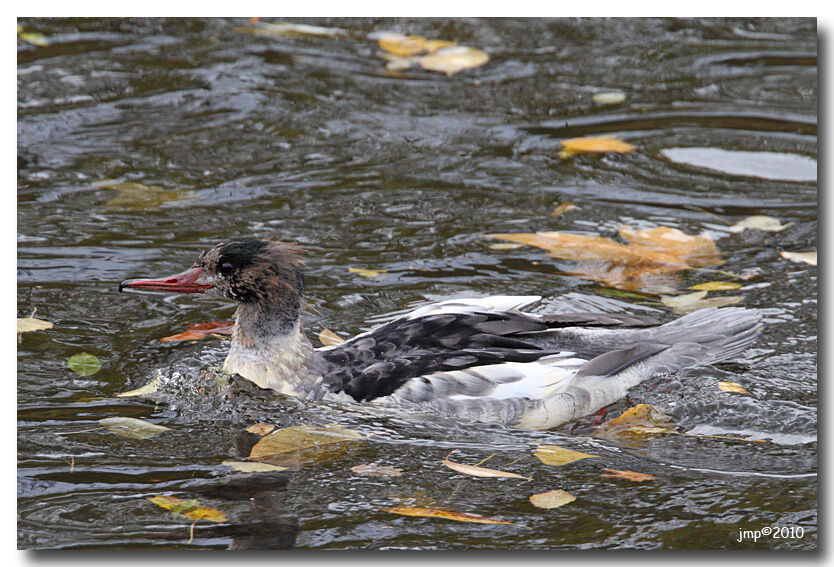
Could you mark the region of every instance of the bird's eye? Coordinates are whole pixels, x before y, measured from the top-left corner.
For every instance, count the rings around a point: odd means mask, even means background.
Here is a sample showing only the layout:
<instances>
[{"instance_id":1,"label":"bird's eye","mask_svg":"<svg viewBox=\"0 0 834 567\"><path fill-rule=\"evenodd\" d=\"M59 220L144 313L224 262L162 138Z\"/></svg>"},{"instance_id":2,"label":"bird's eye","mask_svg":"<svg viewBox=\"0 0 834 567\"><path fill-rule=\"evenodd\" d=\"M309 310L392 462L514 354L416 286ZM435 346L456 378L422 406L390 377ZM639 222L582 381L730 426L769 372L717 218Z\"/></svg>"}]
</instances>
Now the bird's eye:
<instances>
[{"instance_id":1,"label":"bird's eye","mask_svg":"<svg viewBox=\"0 0 834 567\"><path fill-rule=\"evenodd\" d=\"M233 266L230 262L225 262L220 266L219 270L222 275L227 276L231 274L233 270Z\"/></svg>"}]
</instances>

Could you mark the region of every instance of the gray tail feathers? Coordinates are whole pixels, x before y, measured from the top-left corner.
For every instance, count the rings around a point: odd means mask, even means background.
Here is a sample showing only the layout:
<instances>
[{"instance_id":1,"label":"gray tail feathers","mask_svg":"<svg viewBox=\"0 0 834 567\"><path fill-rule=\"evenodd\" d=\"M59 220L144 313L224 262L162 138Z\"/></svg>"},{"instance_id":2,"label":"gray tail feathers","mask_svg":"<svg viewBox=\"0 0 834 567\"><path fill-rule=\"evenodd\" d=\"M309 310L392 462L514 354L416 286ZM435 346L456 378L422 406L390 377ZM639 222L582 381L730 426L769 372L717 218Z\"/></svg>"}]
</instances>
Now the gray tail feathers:
<instances>
[{"instance_id":1,"label":"gray tail feathers","mask_svg":"<svg viewBox=\"0 0 834 567\"><path fill-rule=\"evenodd\" d=\"M650 342L672 345L683 343L695 343L701 347L697 363L706 364L723 361L737 356L754 342L761 327L761 315L758 310L732 307L718 309L713 307L699 310L651 330L647 338Z\"/></svg>"}]
</instances>

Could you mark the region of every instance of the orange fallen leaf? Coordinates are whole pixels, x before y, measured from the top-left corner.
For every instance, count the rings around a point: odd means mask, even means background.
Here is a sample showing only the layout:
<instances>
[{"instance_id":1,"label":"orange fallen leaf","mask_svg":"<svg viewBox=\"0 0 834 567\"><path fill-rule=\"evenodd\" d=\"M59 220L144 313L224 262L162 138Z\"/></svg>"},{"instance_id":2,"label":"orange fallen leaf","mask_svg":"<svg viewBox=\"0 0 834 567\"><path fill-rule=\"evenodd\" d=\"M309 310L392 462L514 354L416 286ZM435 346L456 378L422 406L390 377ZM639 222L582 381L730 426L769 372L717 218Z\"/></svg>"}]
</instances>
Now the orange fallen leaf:
<instances>
[{"instance_id":1,"label":"orange fallen leaf","mask_svg":"<svg viewBox=\"0 0 834 567\"><path fill-rule=\"evenodd\" d=\"M632 145L612 137L601 136L603 137L590 137L574 138L560 141L563 148L559 153L560 158L565 158L582 153L626 153L637 149Z\"/></svg>"},{"instance_id":2,"label":"orange fallen leaf","mask_svg":"<svg viewBox=\"0 0 834 567\"><path fill-rule=\"evenodd\" d=\"M404 36L399 34L392 33L385 34L378 38L379 47L386 52L399 57L408 57L430 53L445 47L454 46L455 42L434 39L430 40L422 36Z\"/></svg>"},{"instance_id":3,"label":"orange fallen leaf","mask_svg":"<svg viewBox=\"0 0 834 567\"><path fill-rule=\"evenodd\" d=\"M620 478L635 482L642 482L656 479L653 475L626 470L620 470L607 468L603 468L603 470L613 474L603 474L602 477L611 478Z\"/></svg>"},{"instance_id":4,"label":"orange fallen leaf","mask_svg":"<svg viewBox=\"0 0 834 567\"><path fill-rule=\"evenodd\" d=\"M749 391L739 384L731 382L718 382L719 389L723 391L732 393L750 395Z\"/></svg>"},{"instance_id":5,"label":"orange fallen leaf","mask_svg":"<svg viewBox=\"0 0 834 567\"><path fill-rule=\"evenodd\" d=\"M489 478L496 478L500 477L511 478L519 478L527 480L533 479L514 473L496 470L478 466L458 463L449 460L448 456L442 463L447 467L458 472L478 477ZM457 452L459 450L453 450L450 454Z\"/></svg>"},{"instance_id":6,"label":"orange fallen leaf","mask_svg":"<svg viewBox=\"0 0 834 567\"><path fill-rule=\"evenodd\" d=\"M647 404L640 404L630 408L618 417L598 426L590 435L594 437L616 440L623 438L632 438L637 435L677 433L672 427L672 423L666 415L657 408Z\"/></svg>"},{"instance_id":7,"label":"orange fallen leaf","mask_svg":"<svg viewBox=\"0 0 834 567\"><path fill-rule=\"evenodd\" d=\"M401 515L421 517L433 517L463 522L479 523L484 524L503 524L514 525L513 522L499 520L482 516L476 514L457 512L452 512L444 510L425 508L399 507L393 507L389 508L382 508L383 511Z\"/></svg>"},{"instance_id":8,"label":"orange fallen leaf","mask_svg":"<svg viewBox=\"0 0 834 567\"><path fill-rule=\"evenodd\" d=\"M554 208L550 215L551 216L558 216L575 209L576 205L571 202L566 202L560 204Z\"/></svg>"},{"instance_id":9,"label":"orange fallen leaf","mask_svg":"<svg viewBox=\"0 0 834 567\"><path fill-rule=\"evenodd\" d=\"M164 342L177 341L199 340L211 335L232 335L234 325L234 321L216 321L212 322L208 322L186 325L187 331L174 335L159 339Z\"/></svg>"}]
</instances>

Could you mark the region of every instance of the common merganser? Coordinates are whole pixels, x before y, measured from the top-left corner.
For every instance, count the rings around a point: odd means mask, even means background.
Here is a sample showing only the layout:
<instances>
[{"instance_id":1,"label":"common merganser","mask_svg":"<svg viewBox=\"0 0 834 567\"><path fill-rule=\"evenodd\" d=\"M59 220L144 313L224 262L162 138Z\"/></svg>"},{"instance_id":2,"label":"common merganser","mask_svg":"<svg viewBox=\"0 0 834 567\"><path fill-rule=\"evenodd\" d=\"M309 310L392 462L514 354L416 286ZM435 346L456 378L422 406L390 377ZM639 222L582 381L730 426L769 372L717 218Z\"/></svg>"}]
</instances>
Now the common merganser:
<instances>
[{"instance_id":1,"label":"common merganser","mask_svg":"<svg viewBox=\"0 0 834 567\"><path fill-rule=\"evenodd\" d=\"M299 250L294 244L265 240L228 241L202 253L189 270L166 278L127 280L119 288L219 295L239 302L229 351L223 370L250 380L262 388L307 399L334 399L399 405L459 418L531 429L549 429L591 414L623 397L630 388L651 377L674 372L689 366L712 363L732 358L753 343L761 326L758 310L739 308L703 309L664 324L645 316L599 313L525 313L520 310L541 300L540 296L499 296L449 300L424 306L334 346L314 349L300 328L304 279Z\"/></svg>"}]
</instances>

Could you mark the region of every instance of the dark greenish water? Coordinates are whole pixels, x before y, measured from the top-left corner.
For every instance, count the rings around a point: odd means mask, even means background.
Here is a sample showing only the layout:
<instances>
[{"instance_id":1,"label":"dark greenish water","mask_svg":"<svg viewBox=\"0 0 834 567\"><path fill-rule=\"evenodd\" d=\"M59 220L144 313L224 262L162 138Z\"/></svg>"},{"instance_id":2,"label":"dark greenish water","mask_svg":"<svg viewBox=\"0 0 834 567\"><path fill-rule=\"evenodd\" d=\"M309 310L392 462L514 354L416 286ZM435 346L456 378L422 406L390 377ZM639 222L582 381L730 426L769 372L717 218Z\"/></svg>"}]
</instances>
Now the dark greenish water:
<instances>
[{"instance_id":1,"label":"dark greenish water","mask_svg":"<svg viewBox=\"0 0 834 567\"><path fill-rule=\"evenodd\" d=\"M816 25L814 20L307 20L350 31L345 37L261 37L236 31L247 20L20 20L24 28L45 34L49 46L18 45L18 317L35 316L55 323L51 330L25 334L18 346L18 546L22 548L173 548L279 547L309 549L812 549L817 545L817 269L779 255L817 249ZM656 296L633 299L604 284L565 275L574 265L533 248L493 249L483 235L495 232L576 231L613 237L621 224L645 228L661 225L713 236L726 261L721 269L750 276L739 290L709 295L744 295L742 305L762 309L767 325L760 338L738 363L696 368L643 383L609 410L609 418L638 403L651 403L668 414L679 431L768 438L766 443L677 435L652 435L629 444L590 438L594 418L544 433L416 416L381 414L355 407L211 395L200 370L223 360L227 343L217 339L178 343L158 341L192 323L230 319L234 305L202 297L116 293L122 279L179 272L203 249L233 237L269 237L297 241L307 252L307 331L315 344L322 325L346 336L370 328L379 317L434 300L466 295L539 294L548 309L623 311L674 317ZM257 421L289 425L336 423L376 435L358 448L286 473L243 475L220 464L241 456L241 430ZM457 41L489 52L489 64L450 77L417 69L390 75L370 33L392 31ZM228 523L198 522L188 544L190 519L176 518L145 499L162 493L224 510ZM632 153L558 158L560 139L613 134L638 147ZM498 518L514 525L488 525L399 516L381 510L393 506L433 506ZM99 426L97 420L117 416L143 418L171 429L149 441L120 437ZM533 481L464 477L440 463L453 448L458 462L478 463L532 477ZM531 457L531 447L544 442L599 456L556 469ZM730 231L728 227L751 215L769 215L790 226L780 232ZM570 491L576 501L551 511L532 507L529 495L555 489ZM67 358L83 351L97 356L103 368L89 377L68 370ZM106 178L159 187L141 200L96 182ZM404 469L393 479L359 476L349 468L371 461ZM158 371L166 384L156 399L113 397L149 382ZM653 474L656 481L637 483L600 477L602 466ZM741 539L738 531L794 527L794 537ZM702 272L683 272L676 288L726 277ZM596 104L592 95L616 90L627 96L619 105ZM739 382L751 396L721 392L717 381ZM578 209L551 218L552 208L568 200ZM347 269L351 267L385 271L373 279Z\"/></svg>"}]
</instances>

